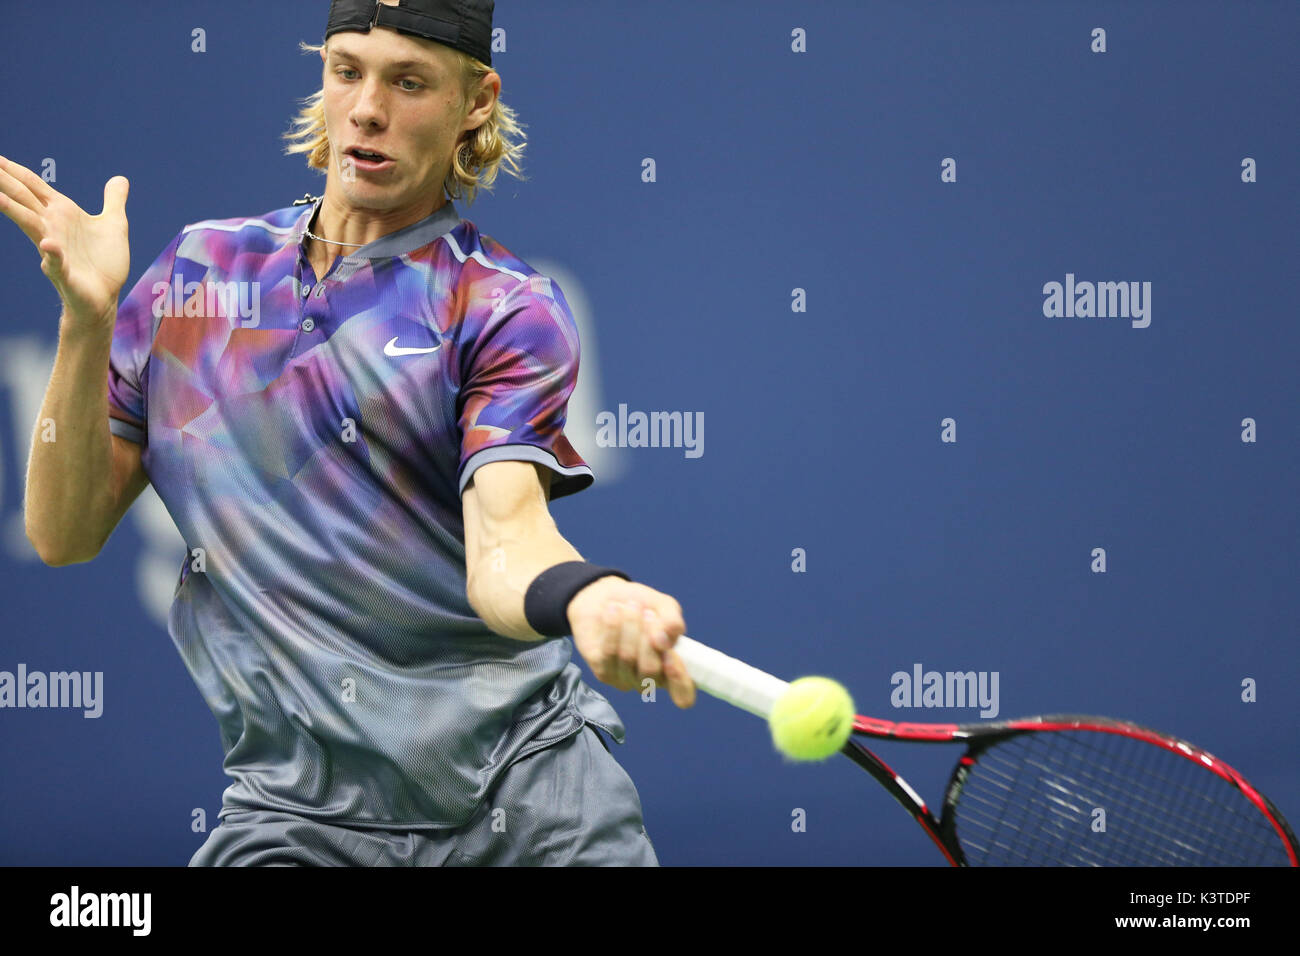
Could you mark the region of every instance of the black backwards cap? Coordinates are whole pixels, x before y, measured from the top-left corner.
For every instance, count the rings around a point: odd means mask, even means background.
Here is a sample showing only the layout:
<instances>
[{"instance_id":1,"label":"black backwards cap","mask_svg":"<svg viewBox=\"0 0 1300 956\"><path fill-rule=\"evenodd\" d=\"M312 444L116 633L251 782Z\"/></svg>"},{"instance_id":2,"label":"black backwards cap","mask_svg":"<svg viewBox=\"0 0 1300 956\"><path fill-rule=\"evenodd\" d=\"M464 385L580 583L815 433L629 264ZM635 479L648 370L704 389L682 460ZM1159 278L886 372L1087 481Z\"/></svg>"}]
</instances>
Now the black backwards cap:
<instances>
[{"instance_id":1,"label":"black backwards cap","mask_svg":"<svg viewBox=\"0 0 1300 956\"><path fill-rule=\"evenodd\" d=\"M376 0L332 0L325 39L340 31L368 32L375 26L386 27L401 33L432 40L461 51L489 66L491 62L491 41L494 0L402 0L395 6L380 3Z\"/></svg>"}]
</instances>

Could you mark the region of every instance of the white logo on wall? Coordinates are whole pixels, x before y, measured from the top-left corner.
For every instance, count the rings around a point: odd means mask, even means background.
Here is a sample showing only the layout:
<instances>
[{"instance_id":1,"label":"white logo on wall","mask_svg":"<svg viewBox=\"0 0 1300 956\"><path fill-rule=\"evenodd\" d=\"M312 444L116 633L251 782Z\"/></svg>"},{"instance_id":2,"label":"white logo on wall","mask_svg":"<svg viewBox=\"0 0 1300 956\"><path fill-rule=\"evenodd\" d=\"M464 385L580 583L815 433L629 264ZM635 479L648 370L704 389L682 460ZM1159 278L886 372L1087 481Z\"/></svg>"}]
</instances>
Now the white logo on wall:
<instances>
[{"instance_id":1,"label":"white logo on wall","mask_svg":"<svg viewBox=\"0 0 1300 956\"><path fill-rule=\"evenodd\" d=\"M1074 273L1066 273L1065 282L1049 281L1043 285L1043 316L1050 318L1107 318L1129 319L1133 328L1148 328L1151 322L1152 281L1095 281L1076 280Z\"/></svg>"},{"instance_id":2,"label":"white logo on wall","mask_svg":"<svg viewBox=\"0 0 1300 956\"><path fill-rule=\"evenodd\" d=\"M919 662L913 664L912 672L898 671L891 675L891 705L896 708L923 707L954 708L967 708L980 707L980 717L995 718L1000 711L999 695L1000 671L952 672L925 671Z\"/></svg>"},{"instance_id":3,"label":"white logo on wall","mask_svg":"<svg viewBox=\"0 0 1300 956\"><path fill-rule=\"evenodd\" d=\"M13 560L36 562L40 560L26 536L22 499L33 425L38 418L56 355L56 342L37 335L0 337L0 377L8 390L11 421L9 440L0 443L0 500L6 504L0 524L0 541L6 554ZM146 612L161 628L166 629L168 613L186 547L167 510L152 487L147 487L131 508L128 516L140 534L141 544L135 555L134 582L138 598ZM4 486L16 476L18 483L16 490Z\"/></svg>"}]
</instances>

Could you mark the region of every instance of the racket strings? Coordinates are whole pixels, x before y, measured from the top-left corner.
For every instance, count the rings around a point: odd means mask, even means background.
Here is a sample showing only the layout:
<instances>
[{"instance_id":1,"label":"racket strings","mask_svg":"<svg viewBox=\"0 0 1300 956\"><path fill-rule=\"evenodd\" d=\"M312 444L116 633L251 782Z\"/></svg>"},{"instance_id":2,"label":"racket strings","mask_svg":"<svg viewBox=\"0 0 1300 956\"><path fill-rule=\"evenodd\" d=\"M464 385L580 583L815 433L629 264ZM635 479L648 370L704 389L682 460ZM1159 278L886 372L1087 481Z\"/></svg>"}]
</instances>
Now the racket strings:
<instances>
[{"instance_id":1,"label":"racket strings","mask_svg":"<svg viewBox=\"0 0 1300 956\"><path fill-rule=\"evenodd\" d=\"M999 808L998 817L1004 836L994 842L1020 863L1032 858L1034 840L1042 841L1043 831L1052 831L1058 850L1070 846L1064 839L1078 829L1084 815L1096 820L1088 803L1108 803L1110 813L1119 811L1125 820L1132 821L1126 844L1100 844L1108 849L1146 854L1138 858L1168 863L1184 862L1185 853L1195 850L1195 841L1180 836L1172 841L1162 840L1163 833L1147 823L1165 813L1180 827L1191 830L1200 841L1214 838L1215 829L1203 821L1145 798L1153 788L1141 781L1131 761L1118 760L1129 782L1137 781L1129 792L1113 786L1115 774L1095 772L1096 766L1084 764L1082 771L1070 766L1058 747L1041 759L1027 754L1010 760L1008 752L990 754L984 769L993 771L1006 805ZM1034 807L1018 803L1008 792L1009 781L1021 779L1027 772L1041 782L1039 819L1033 815ZM1121 861L1117 858L1109 860L1093 851L1099 847L1084 844L1056 860L1089 864ZM1184 797L1198 802L1202 796L1184 783L1164 779ZM1014 830L1007 827L1008 817L1022 822ZM1198 769L1183 760L1184 771ZM1238 837L1244 833L1241 827L1232 827ZM1132 798L1116 801L1115 795ZM1090 832L1107 832L1099 827Z\"/></svg>"},{"instance_id":2,"label":"racket strings","mask_svg":"<svg viewBox=\"0 0 1300 956\"><path fill-rule=\"evenodd\" d=\"M1199 845L1243 835L1244 830L1231 819L1187 810L1187 800L1200 805L1208 801L1183 779L1164 778L1153 782L1145 768L1117 754L1115 772L1102 764L1103 773L1094 772L1096 765L1086 763L1082 772L1066 766L1061 753L1051 753L1046 760L1025 759L1024 766L1050 789L1069 793L1076 799L1108 805L1091 808L1072 803L1069 813L1061 813L1061 801L1055 801L1053 822L1061 829L1057 835L1063 839L1070 833L1070 826L1086 812L1099 826L1089 832L1106 833L1106 818L1091 816L1097 808L1120 816L1127 824L1126 841L1102 845L1114 852L1111 860L1096 853L1075 853L1075 862L1091 864L1118 863L1133 865L1144 863L1174 865L1196 862L1187 858ZM1183 777L1191 776L1194 784L1204 772L1186 760L1174 765ZM1169 791L1162 795L1154 783L1166 783ZM1083 849L1096 851L1097 847L1085 845ZM1193 810L1204 811L1204 805Z\"/></svg>"},{"instance_id":3,"label":"racket strings","mask_svg":"<svg viewBox=\"0 0 1300 956\"><path fill-rule=\"evenodd\" d=\"M966 775L954 804L956 834L969 862L974 865L1192 866L1213 865L1287 865L1290 858L1268 819L1235 786L1193 761L1148 742L1118 734L1083 731L1026 733L1000 742L981 753Z\"/></svg>"},{"instance_id":4,"label":"racket strings","mask_svg":"<svg viewBox=\"0 0 1300 956\"><path fill-rule=\"evenodd\" d=\"M1069 828L1089 809L1072 802L1080 793L1100 791L1115 774L1094 772L1094 764L1069 765L1073 752L1057 748L1039 758L1027 755L1023 761L1013 761L996 751L983 769L990 777L989 783L1001 789L1005 806L998 808L999 822L1005 826L1007 811L1013 808L1023 819L1026 808L1009 798L1012 785L1027 769L1045 781L1043 798L1055 824ZM1143 851L1156 857L1166 854L1171 865L1182 862L1162 839L1162 833L1149 826L1146 821L1166 816L1177 825L1199 833L1201 839L1213 841L1227 834L1210 825L1207 818L1188 812L1185 802L1205 803L1210 799L1183 780L1164 780L1169 789L1161 791L1142 778L1143 768L1121 755L1116 755L1131 789L1124 791L1128 819L1135 821L1134 843L1143 844ZM1228 820L1233 836L1248 839L1257 834ZM1199 778L1203 772L1190 762L1182 761L1184 772ZM1170 804L1170 793L1179 794L1180 804ZM980 800L988 807L991 801Z\"/></svg>"}]
</instances>

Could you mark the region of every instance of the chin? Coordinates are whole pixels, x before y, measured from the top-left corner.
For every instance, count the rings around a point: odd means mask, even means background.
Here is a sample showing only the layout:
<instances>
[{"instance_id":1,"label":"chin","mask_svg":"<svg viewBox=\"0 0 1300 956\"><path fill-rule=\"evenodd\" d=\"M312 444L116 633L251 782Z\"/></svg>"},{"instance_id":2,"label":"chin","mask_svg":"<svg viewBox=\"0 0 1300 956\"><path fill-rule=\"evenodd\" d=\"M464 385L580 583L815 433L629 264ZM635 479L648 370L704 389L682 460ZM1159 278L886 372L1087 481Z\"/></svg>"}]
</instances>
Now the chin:
<instances>
[{"instance_id":1,"label":"chin","mask_svg":"<svg viewBox=\"0 0 1300 956\"><path fill-rule=\"evenodd\" d=\"M350 204L359 208L386 209L397 204L401 192L399 188L356 183L344 183L341 188L343 195Z\"/></svg>"}]
</instances>

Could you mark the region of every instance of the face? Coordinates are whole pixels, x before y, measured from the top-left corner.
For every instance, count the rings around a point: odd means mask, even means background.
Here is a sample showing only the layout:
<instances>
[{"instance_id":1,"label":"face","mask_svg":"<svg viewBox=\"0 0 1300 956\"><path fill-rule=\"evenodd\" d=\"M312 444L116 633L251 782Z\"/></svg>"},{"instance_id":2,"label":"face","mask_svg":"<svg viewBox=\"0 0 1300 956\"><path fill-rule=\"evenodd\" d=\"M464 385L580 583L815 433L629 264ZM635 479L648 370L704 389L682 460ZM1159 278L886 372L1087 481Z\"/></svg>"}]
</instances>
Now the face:
<instances>
[{"instance_id":1,"label":"face","mask_svg":"<svg viewBox=\"0 0 1300 956\"><path fill-rule=\"evenodd\" d=\"M325 123L332 154L326 187L348 207L381 212L431 206L443 196L442 184L462 132L478 127L488 116L500 83L495 74L489 75L485 93L462 104L459 68L452 51L438 43L404 35L386 28L373 28L369 33L343 32L330 37L322 54ZM352 156L354 148L381 154L386 158L376 163Z\"/></svg>"}]
</instances>

